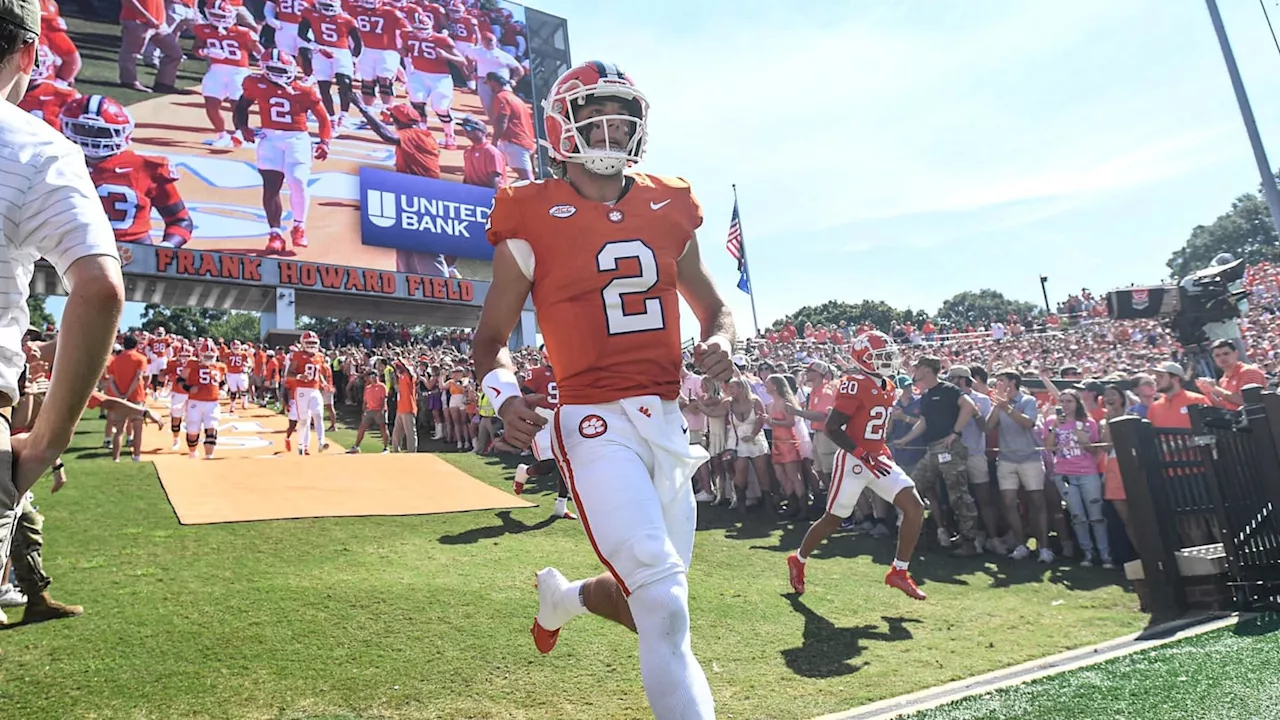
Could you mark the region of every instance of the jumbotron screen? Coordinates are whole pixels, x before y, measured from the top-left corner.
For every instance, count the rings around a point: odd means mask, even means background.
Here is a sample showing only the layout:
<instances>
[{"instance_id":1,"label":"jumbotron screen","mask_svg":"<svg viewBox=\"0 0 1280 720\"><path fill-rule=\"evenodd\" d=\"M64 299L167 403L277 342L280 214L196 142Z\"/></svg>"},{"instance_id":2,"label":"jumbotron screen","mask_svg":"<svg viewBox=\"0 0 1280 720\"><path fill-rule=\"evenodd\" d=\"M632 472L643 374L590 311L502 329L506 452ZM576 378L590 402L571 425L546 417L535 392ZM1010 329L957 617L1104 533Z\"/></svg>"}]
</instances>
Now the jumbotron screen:
<instances>
[{"instance_id":1,"label":"jumbotron screen","mask_svg":"<svg viewBox=\"0 0 1280 720\"><path fill-rule=\"evenodd\" d=\"M138 220L138 197L170 179L191 215L192 229L183 249L440 277L491 280L492 251L483 234L494 188L541 174L534 113L544 88L535 87L525 7L500 0L199 0L178 32L184 54L178 86L184 93L156 92L124 106L132 121L123 142L131 152L164 160L131 172L114 167L112 158L91 158L94 178L121 243L159 244L166 238L166 220L159 207L152 207L150 228ZM153 42L138 63L165 64ZM95 133L86 124L61 128L72 139ZM51 74L57 75L59 57L41 52ZM95 153L119 151L90 141ZM320 144L324 124L329 125L329 142ZM102 106L83 110L103 114Z\"/></svg>"}]
</instances>

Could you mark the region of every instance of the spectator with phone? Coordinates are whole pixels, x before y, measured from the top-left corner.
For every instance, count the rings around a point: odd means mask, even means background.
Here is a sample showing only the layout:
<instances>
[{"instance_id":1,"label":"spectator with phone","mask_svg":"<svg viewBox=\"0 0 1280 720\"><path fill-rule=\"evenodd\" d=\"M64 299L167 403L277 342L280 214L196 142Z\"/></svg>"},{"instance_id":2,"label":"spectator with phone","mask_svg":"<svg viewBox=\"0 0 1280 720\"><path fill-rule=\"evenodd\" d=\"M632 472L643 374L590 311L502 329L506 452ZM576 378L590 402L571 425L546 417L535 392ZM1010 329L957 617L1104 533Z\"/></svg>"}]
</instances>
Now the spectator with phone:
<instances>
[{"instance_id":1,"label":"spectator with phone","mask_svg":"<svg viewBox=\"0 0 1280 720\"><path fill-rule=\"evenodd\" d=\"M1066 501L1076 540L1083 553L1082 567L1091 567L1099 558L1104 569L1114 568L1109 544L1107 524L1103 511L1103 478L1099 472L1094 446L1100 440L1098 423L1090 417L1078 391L1069 388L1060 394L1060 404L1046 424L1046 448L1054 457L1054 478L1060 493Z\"/></svg>"}]
</instances>

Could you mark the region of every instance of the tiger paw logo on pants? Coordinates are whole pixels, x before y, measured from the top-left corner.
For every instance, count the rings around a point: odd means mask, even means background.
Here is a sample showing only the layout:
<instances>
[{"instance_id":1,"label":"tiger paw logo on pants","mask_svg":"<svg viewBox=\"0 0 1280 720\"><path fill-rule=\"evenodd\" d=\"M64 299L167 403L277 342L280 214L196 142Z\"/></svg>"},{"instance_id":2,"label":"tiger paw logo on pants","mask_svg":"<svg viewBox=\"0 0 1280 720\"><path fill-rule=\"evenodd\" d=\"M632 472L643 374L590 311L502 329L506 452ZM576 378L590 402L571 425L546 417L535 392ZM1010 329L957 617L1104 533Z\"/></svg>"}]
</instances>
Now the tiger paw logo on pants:
<instances>
[{"instance_id":1,"label":"tiger paw logo on pants","mask_svg":"<svg viewBox=\"0 0 1280 720\"><path fill-rule=\"evenodd\" d=\"M607 424L603 418L597 415L589 415L582 419L579 425L579 431L581 436L588 439L596 438L604 434L607 430Z\"/></svg>"}]
</instances>

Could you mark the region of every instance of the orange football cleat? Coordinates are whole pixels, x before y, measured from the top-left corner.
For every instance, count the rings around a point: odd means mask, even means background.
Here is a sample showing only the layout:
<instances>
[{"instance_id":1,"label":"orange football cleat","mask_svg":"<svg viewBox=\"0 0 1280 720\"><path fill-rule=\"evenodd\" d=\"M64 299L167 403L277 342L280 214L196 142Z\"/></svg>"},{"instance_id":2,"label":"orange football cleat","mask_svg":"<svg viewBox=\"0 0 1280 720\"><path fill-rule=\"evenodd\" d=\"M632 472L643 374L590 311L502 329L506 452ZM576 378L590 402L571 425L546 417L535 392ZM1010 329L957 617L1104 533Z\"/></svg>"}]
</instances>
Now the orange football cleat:
<instances>
[{"instance_id":1,"label":"orange football cleat","mask_svg":"<svg viewBox=\"0 0 1280 720\"><path fill-rule=\"evenodd\" d=\"M798 595L805 593L805 564L800 561L798 554L794 553L787 557L787 561L789 572L790 583L795 593Z\"/></svg>"},{"instance_id":2,"label":"orange football cleat","mask_svg":"<svg viewBox=\"0 0 1280 720\"><path fill-rule=\"evenodd\" d=\"M291 241L294 248L305 248L309 245L305 234L305 230L303 226L299 224L295 224L291 229Z\"/></svg>"},{"instance_id":3,"label":"orange football cleat","mask_svg":"<svg viewBox=\"0 0 1280 720\"><path fill-rule=\"evenodd\" d=\"M578 520L578 517L571 511L565 510L563 514L556 514L556 518L557 517L561 519L572 520Z\"/></svg>"},{"instance_id":4,"label":"orange football cleat","mask_svg":"<svg viewBox=\"0 0 1280 720\"><path fill-rule=\"evenodd\" d=\"M286 437L285 440L285 444L286 452L292 452L292 443L290 438Z\"/></svg>"},{"instance_id":5,"label":"orange football cleat","mask_svg":"<svg viewBox=\"0 0 1280 720\"><path fill-rule=\"evenodd\" d=\"M894 568L887 573L884 581L886 585L896 588L900 590L909 597L918 600L926 600L928 595L919 589L906 570L902 570Z\"/></svg>"},{"instance_id":6,"label":"orange football cleat","mask_svg":"<svg viewBox=\"0 0 1280 720\"><path fill-rule=\"evenodd\" d=\"M267 253L282 253L285 249L285 241L283 235L278 232L274 231L270 233L266 249Z\"/></svg>"}]
</instances>

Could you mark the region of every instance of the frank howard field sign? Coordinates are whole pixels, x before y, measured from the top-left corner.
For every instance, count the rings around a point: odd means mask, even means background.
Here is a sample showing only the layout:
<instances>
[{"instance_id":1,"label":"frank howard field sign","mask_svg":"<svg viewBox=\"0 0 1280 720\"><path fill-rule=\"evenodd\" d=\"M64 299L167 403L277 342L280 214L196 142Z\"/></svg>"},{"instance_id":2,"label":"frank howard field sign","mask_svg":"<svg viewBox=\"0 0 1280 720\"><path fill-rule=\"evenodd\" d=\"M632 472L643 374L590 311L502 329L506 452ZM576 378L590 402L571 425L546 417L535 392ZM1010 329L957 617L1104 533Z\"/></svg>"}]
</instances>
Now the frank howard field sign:
<instances>
[{"instance_id":1,"label":"frank howard field sign","mask_svg":"<svg viewBox=\"0 0 1280 720\"><path fill-rule=\"evenodd\" d=\"M196 251L134 244L129 250L125 271L130 274L150 274L224 281L233 283L291 287L331 292L439 301L451 303L480 304L488 283L362 268L206 251Z\"/></svg>"},{"instance_id":2,"label":"frank howard field sign","mask_svg":"<svg viewBox=\"0 0 1280 720\"><path fill-rule=\"evenodd\" d=\"M363 166L359 172L361 206L361 242L365 245L393 248L401 250L487 260L492 260L493 248L485 238L485 228L494 195L494 189L398 173Z\"/></svg>"}]
</instances>

